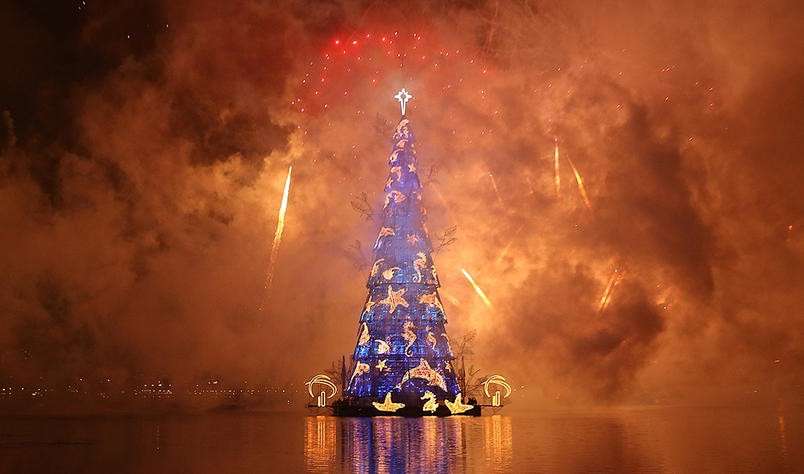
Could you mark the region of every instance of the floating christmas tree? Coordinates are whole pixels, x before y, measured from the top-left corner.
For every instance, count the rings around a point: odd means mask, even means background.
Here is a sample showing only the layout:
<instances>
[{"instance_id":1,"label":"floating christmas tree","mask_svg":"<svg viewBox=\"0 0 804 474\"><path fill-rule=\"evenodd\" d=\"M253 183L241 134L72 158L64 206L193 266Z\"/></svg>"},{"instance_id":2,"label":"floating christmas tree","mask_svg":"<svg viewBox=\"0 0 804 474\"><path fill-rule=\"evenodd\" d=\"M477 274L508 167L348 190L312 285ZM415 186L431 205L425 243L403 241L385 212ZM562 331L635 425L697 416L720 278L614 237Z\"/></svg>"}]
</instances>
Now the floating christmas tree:
<instances>
[{"instance_id":1,"label":"floating christmas tree","mask_svg":"<svg viewBox=\"0 0 804 474\"><path fill-rule=\"evenodd\" d=\"M378 411L395 411L404 406L420 406L431 413L440 401L448 400L460 403L460 391L451 362L453 357L445 327L446 321L443 305L438 293L439 282L431 256L432 248L425 222L426 211L422 205L422 187L418 176L414 133L405 112L406 103L413 97L403 89L395 97L402 107L402 117L395 129L389 161L390 173L385 185L381 227L374 245L374 258L367 285L368 295L360 319L357 342L353 356L353 366L345 395L351 399L370 401Z\"/></svg>"}]
</instances>

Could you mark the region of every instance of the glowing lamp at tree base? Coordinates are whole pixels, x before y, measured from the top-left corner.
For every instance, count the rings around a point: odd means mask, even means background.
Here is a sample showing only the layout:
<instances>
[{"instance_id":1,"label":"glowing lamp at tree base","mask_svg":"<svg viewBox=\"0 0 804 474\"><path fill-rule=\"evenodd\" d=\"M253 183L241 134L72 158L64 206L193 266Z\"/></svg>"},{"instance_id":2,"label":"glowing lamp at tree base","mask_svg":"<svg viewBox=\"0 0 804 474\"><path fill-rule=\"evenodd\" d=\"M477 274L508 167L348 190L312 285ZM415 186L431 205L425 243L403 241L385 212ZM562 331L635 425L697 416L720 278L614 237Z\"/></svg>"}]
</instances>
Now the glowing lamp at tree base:
<instances>
[{"instance_id":1,"label":"glowing lamp at tree base","mask_svg":"<svg viewBox=\"0 0 804 474\"><path fill-rule=\"evenodd\" d=\"M333 382L330 377L324 374L318 374L309 381L304 384L307 385L309 396L317 399L317 406L321 408L326 407L327 403L327 399L335 396L337 392L337 387ZM330 394L328 396L326 390L322 390L317 396L314 393L314 386L320 386L330 390Z\"/></svg>"},{"instance_id":2,"label":"glowing lamp at tree base","mask_svg":"<svg viewBox=\"0 0 804 474\"><path fill-rule=\"evenodd\" d=\"M507 398L511 395L512 391L511 387L503 376L499 375L490 375L483 383L483 390L486 397L492 398L492 406L497 407L502 406L502 398L506 398ZM498 386L505 391L504 397L499 390L496 390L492 396L489 389L492 386Z\"/></svg>"}]
</instances>

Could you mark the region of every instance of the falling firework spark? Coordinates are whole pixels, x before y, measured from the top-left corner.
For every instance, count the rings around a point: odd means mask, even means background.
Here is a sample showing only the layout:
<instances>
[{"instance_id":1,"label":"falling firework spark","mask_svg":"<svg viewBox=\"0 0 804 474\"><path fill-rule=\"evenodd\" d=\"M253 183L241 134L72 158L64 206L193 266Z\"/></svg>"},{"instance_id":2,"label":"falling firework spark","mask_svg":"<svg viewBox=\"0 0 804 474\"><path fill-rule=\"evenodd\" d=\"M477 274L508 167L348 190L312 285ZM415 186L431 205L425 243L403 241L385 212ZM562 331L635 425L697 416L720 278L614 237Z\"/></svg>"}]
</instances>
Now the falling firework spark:
<instances>
[{"instance_id":1,"label":"falling firework spark","mask_svg":"<svg viewBox=\"0 0 804 474\"><path fill-rule=\"evenodd\" d=\"M461 271L466 278L472 286L478 295L487 307L492 308L492 303L483 291L477 284L471 275L465 269L461 268Z\"/></svg>"},{"instance_id":2,"label":"falling firework spark","mask_svg":"<svg viewBox=\"0 0 804 474\"><path fill-rule=\"evenodd\" d=\"M587 208L591 211L591 204L588 197L583 181L582 177L574 165L571 159L568 159L569 163L572 169L575 176L579 191L584 202Z\"/></svg>"},{"instance_id":3,"label":"falling firework spark","mask_svg":"<svg viewBox=\"0 0 804 474\"><path fill-rule=\"evenodd\" d=\"M500 263L502 260L508 253L512 245L521 231L525 228L525 224L521 224L518 228L514 233L512 237L509 241L505 246L496 260L495 263Z\"/></svg>"},{"instance_id":4,"label":"falling firework spark","mask_svg":"<svg viewBox=\"0 0 804 474\"><path fill-rule=\"evenodd\" d=\"M496 181L492 173L490 171L488 174L490 178L492 185L498 201L500 205L504 205L503 204L496 182Z\"/></svg>"},{"instance_id":5,"label":"falling firework spark","mask_svg":"<svg viewBox=\"0 0 804 474\"><path fill-rule=\"evenodd\" d=\"M454 224L454 220L452 218L453 214L450 206L446 200L439 187L434 183L429 184L429 189L432 189L435 193L435 194L439 199L446 210L447 215L451 224Z\"/></svg>"},{"instance_id":6,"label":"falling firework spark","mask_svg":"<svg viewBox=\"0 0 804 474\"><path fill-rule=\"evenodd\" d=\"M442 295L449 301L454 305L459 306L461 301L449 293L443 290L443 288L439 290L440 294Z\"/></svg>"},{"instance_id":7,"label":"falling firework spark","mask_svg":"<svg viewBox=\"0 0 804 474\"><path fill-rule=\"evenodd\" d=\"M615 286L617 285L622 277L622 275L619 270L620 269L615 268L612 273L604 290L603 294L600 299L598 314L602 314L610 302Z\"/></svg>"},{"instance_id":8,"label":"falling firework spark","mask_svg":"<svg viewBox=\"0 0 804 474\"><path fill-rule=\"evenodd\" d=\"M560 177L559 147L556 141L554 151L554 179L555 183L556 195L559 196L560 194L560 184L561 186Z\"/></svg>"},{"instance_id":9,"label":"falling firework spark","mask_svg":"<svg viewBox=\"0 0 804 474\"><path fill-rule=\"evenodd\" d=\"M529 175L526 175L525 177L527 185L528 185L529 193L531 195L535 194L535 190L532 183L531 179Z\"/></svg>"},{"instance_id":10,"label":"falling firework spark","mask_svg":"<svg viewBox=\"0 0 804 474\"><path fill-rule=\"evenodd\" d=\"M265 288L269 289L271 285L279 247L281 241L285 223L285 218L287 209L289 192L291 180L292 166L289 166L288 173L285 182L283 194L280 205L277 225L270 255L267 278L266 279Z\"/></svg>"}]
</instances>

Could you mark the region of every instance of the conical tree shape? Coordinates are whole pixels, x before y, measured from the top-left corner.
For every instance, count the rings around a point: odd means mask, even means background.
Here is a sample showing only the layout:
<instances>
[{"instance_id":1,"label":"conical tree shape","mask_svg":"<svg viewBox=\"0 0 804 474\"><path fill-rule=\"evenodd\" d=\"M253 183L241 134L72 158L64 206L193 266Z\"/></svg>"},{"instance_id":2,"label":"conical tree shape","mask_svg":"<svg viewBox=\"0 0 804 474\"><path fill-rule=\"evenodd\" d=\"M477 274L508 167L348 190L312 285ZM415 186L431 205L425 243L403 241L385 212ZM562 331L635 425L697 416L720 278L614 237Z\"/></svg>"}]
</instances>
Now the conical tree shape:
<instances>
[{"instance_id":1,"label":"conical tree shape","mask_svg":"<svg viewBox=\"0 0 804 474\"><path fill-rule=\"evenodd\" d=\"M453 356L445 329L446 319L438 292L439 282L431 256L432 247L424 221L426 212L421 203L421 184L418 177L414 135L408 119L403 116L394 133L392 151L389 158L390 173L385 185L381 227L374 245L374 260L368 280L368 296L360 318L356 347L353 355L354 365L347 388L347 396L381 402L389 391L395 393L394 400L404 400L409 406L421 404L421 398L427 391L435 394L438 400L454 400L460 391L451 362Z\"/></svg>"}]
</instances>

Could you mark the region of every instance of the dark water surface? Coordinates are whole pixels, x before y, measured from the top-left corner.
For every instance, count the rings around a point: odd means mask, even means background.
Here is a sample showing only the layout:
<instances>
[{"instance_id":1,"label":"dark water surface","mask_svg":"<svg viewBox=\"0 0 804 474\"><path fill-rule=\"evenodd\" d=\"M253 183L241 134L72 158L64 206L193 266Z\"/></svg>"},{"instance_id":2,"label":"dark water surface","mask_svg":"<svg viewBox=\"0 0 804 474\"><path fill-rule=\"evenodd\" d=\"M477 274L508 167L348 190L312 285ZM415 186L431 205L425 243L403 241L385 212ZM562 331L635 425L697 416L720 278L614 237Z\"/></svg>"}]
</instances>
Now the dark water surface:
<instances>
[{"instance_id":1,"label":"dark water surface","mask_svg":"<svg viewBox=\"0 0 804 474\"><path fill-rule=\"evenodd\" d=\"M798 412L717 408L655 408L626 410L514 412L477 418L415 419L391 418L347 419L292 413L229 413L172 417L0 418L0 473L44 472L67 473L167 472L171 473L280 472L658 472L677 473L724 472L804 472L804 416Z\"/></svg>"}]
</instances>

